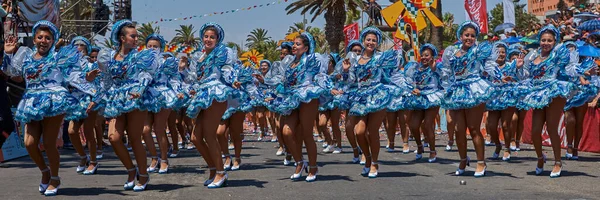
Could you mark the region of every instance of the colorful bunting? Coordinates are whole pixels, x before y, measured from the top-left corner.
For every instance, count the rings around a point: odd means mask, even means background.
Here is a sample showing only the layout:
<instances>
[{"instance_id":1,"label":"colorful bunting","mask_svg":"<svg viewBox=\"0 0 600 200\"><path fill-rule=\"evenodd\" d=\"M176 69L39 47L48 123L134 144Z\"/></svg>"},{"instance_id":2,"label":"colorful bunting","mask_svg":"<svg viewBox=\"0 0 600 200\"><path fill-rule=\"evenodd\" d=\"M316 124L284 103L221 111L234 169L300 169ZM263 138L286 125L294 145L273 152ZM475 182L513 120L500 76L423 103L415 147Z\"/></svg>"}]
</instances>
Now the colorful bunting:
<instances>
[{"instance_id":1,"label":"colorful bunting","mask_svg":"<svg viewBox=\"0 0 600 200\"><path fill-rule=\"evenodd\" d=\"M187 20L195 18L199 18L216 15L220 15L238 12L238 11L243 10L241 11L250 10L253 8L266 7L272 5L284 3L288 3L288 0L280 0L278 1L274 1L269 3L257 5L250 6L246 8L247 7L237 9L233 9L219 12L207 13L209 14L194 15L189 17L179 18L165 19L161 18L160 20L149 22L150 23L157 24L160 22L172 21L183 20Z\"/></svg>"}]
</instances>

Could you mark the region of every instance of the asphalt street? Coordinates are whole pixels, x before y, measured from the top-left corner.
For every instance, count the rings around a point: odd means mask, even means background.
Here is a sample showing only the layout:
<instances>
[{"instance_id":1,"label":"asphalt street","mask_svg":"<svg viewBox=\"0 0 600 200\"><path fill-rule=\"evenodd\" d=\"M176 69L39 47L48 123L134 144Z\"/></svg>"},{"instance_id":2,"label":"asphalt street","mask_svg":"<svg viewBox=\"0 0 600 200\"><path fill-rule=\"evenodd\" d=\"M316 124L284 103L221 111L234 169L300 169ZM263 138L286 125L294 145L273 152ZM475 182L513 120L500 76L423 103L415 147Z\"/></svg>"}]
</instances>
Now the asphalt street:
<instances>
[{"instance_id":1,"label":"asphalt street","mask_svg":"<svg viewBox=\"0 0 600 200\"><path fill-rule=\"evenodd\" d=\"M437 135L438 161L434 163L427 163L428 152L421 161L414 161L415 153L404 154L400 152L389 153L384 151L386 143L384 134L381 134L381 146L379 178L369 179L360 175L362 166L351 163L352 155L350 145L344 140L344 154L323 154L320 143L318 159L319 170L317 182L310 183L303 181L292 181L288 179L294 170L294 166L282 166L283 157L275 155L277 143L265 142L257 142L255 135L247 135L242 152L243 163L240 171L229 172L229 183L227 187L218 189L207 189L202 184L208 176L206 165L196 150L182 150L178 157L170 159L170 169L168 174L151 174L151 180L147 191L142 192L124 191L122 186L127 177L125 169L110 148L105 149L105 156L99 163L98 174L90 176L75 174L78 157L74 150L61 150L61 165L60 174L62 181L58 199L249 199L456 199L599 199L600 154L580 153L580 161L565 161L562 178L548 178L554 161L549 160L542 176L534 176L536 158L532 145L523 145L520 152L514 153L510 162L504 162L500 160L487 160L488 170L487 176L480 178L473 178L475 162L468 168L464 176L453 176L459 161L458 153L454 151L447 152L443 150L447 140L447 135ZM42 175L28 156L1 164L0 169L0 199L36 199L44 197L36 190ZM486 147L486 155L490 158L494 147ZM470 158L476 157L469 140ZM544 147L546 155L553 155L550 147ZM412 151L416 148L416 144L410 141ZM397 136L395 144L402 144ZM466 185L459 184L464 180Z\"/></svg>"}]
</instances>

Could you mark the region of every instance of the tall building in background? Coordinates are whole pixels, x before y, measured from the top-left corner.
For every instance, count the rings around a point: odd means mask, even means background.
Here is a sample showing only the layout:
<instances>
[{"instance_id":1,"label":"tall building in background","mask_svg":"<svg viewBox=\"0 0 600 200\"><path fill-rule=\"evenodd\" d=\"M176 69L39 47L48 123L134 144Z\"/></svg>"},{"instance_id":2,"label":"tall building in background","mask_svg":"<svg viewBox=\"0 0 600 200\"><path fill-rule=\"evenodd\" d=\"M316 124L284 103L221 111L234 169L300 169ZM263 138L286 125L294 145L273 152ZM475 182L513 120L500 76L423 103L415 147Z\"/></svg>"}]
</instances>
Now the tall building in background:
<instances>
[{"instance_id":1,"label":"tall building in background","mask_svg":"<svg viewBox=\"0 0 600 200\"><path fill-rule=\"evenodd\" d=\"M559 1L560 0L528 0L527 2L528 8L528 12L539 17L543 17L545 16L554 14L557 10L557 5ZM573 5L575 1L573 0L564 0L564 1L569 7Z\"/></svg>"},{"instance_id":2,"label":"tall building in background","mask_svg":"<svg viewBox=\"0 0 600 200\"><path fill-rule=\"evenodd\" d=\"M114 4L113 2L114 8L114 20L117 21L123 19L131 19L132 14L131 13L131 0L114 0Z\"/></svg>"}]
</instances>

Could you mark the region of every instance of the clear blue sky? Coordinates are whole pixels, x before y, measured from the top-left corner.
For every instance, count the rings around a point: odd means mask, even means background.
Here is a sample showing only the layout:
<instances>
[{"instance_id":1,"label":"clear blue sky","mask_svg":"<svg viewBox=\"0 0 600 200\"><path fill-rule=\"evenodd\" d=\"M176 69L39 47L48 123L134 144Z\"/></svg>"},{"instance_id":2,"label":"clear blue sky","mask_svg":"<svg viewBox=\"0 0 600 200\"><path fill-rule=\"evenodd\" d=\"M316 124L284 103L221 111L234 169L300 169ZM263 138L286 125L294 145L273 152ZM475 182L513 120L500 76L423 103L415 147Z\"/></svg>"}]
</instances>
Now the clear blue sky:
<instances>
[{"instance_id":1,"label":"clear blue sky","mask_svg":"<svg viewBox=\"0 0 600 200\"><path fill-rule=\"evenodd\" d=\"M197 28L208 22L215 22L220 24L224 28L226 33L225 40L235 42L240 44L245 41L246 37L252 29L259 28L268 29L268 35L277 40L282 39L290 26L295 22L302 22L303 16L298 13L286 15L285 7L293 0L289 0L287 3L283 2L279 4L248 10L241 10L234 13L198 18L182 21L161 22L157 24L160 28L160 32L168 41L175 36L175 31L181 24L192 24ZM162 18L181 18L193 15L198 15L229 10L238 9L255 5L264 4L279 0L167 0L146 0L142 1L132 1L132 6L133 20L142 23L159 20ZM454 14L458 24L464 20L464 1L460 0L441 0L443 12L449 12ZM321 16L309 25L323 28L325 23L323 16ZM487 6L489 12L495 5L501 3L503 0L487 0ZM385 0L379 0L378 2L383 5L390 5L389 1ZM307 15L306 17L309 22L311 16ZM521 3L526 3L526 0L521 0Z\"/></svg>"}]
</instances>

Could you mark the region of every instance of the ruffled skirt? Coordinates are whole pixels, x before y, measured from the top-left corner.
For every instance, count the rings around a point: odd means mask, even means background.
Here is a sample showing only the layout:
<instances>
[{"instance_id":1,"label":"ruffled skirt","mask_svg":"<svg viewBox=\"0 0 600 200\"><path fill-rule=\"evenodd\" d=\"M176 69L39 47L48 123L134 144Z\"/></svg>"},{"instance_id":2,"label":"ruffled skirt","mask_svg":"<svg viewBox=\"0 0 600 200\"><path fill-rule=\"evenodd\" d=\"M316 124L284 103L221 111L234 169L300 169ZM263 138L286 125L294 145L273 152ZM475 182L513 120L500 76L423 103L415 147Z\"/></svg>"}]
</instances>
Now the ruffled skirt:
<instances>
[{"instance_id":1,"label":"ruffled skirt","mask_svg":"<svg viewBox=\"0 0 600 200\"><path fill-rule=\"evenodd\" d=\"M350 90L348 96L350 104L349 109L349 115L356 116L364 116L370 113L376 112L387 108L392 99L389 89L382 84L378 83L373 85L359 88L354 88Z\"/></svg>"},{"instance_id":2,"label":"ruffled skirt","mask_svg":"<svg viewBox=\"0 0 600 200\"><path fill-rule=\"evenodd\" d=\"M67 113L70 113L77 109L78 102L76 98L71 95L64 87L53 87L49 88L30 90L26 90L26 92L19 103L16 111L15 120L25 123L28 123L32 121L39 121L47 117L51 117Z\"/></svg>"},{"instance_id":3,"label":"ruffled skirt","mask_svg":"<svg viewBox=\"0 0 600 200\"><path fill-rule=\"evenodd\" d=\"M176 92L172 89L168 87L164 86L155 86L157 87L150 86L145 92L143 96L143 102L144 106L149 112L158 113L162 109L171 109L175 110L181 108L186 101L184 97L184 99L179 99Z\"/></svg>"},{"instance_id":4,"label":"ruffled skirt","mask_svg":"<svg viewBox=\"0 0 600 200\"><path fill-rule=\"evenodd\" d=\"M71 112L66 115L65 120L70 121L77 121L82 120L88 117L88 116L87 112L86 112L89 105L92 101L92 97L82 92L76 91L78 92L72 92L72 94L77 100L78 98L78 102L75 109ZM96 104L92 109L94 111L99 111L104 106L100 104Z\"/></svg>"},{"instance_id":5,"label":"ruffled skirt","mask_svg":"<svg viewBox=\"0 0 600 200\"><path fill-rule=\"evenodd\" d=\"M405 108L409 110L425 110L431 108L440 106L443 98L443 91L441 90L423 90L425 91L421 91L421 94L417 96L418 95L410 95L406 97L406 104Z\"/></svg>"},{"instance_id":6,"label":"ruffled skirt","mask_svg":"<svg viewBox=\"0 0 600 200\"><path fill-rule=\"evenodd\" d=\"M496 87L492 98L486 105L486 109L492 111L497 111L504 110L510 107L516 107L519 100L521 96L519 90L523 87L518 87L517 83L512 83L510 84L506 84Z\"/></svg>"},{"instance_id":7,"label":"ruffled skirt","mask_svg":"<svg viewBox=\"0 0 600 200\"><path fill-rule=\"evenodd\" d=\"M197 90L195 95L190 99L189 105L186 112L187 116L191 118L195 118L199 113L200 111L205 109L211 106L212 102L215 100L218 102L224 102L231 99L235 89L224 84L221 81L215 80L214 81L210 81L206 83L201 84L199 89Z\"/></svg>"},{"instance_id":8,"label":"ruffled skirt","mask_svg":"<svg viewBox=\"0 0 600 200\"><path fill-rule=\"evenodd\" d=\"M106 103L104 114L105 118L112 118L122 115L120 114L128 113L132 111L137 109L142 110L147 110L143 105L144 100L144 96L135 99L131 98L130 91L137 86L131 85L126 85L122 87L114 87L109 89L104 99L105 105Z\"/></svg>"},{"instance_id":9,"label":"ruffled skirt","mask_svg":"<svg viewBox=\"0 0 600 200\"><path fill-rule=\"evenodd\" d=\"M299 107L301 103L308 103L315 99L319 99L326 91L322 88L318 86L311 85L301 87L288 89L285 93L285 95L278 96L267 105L268 109L282 115L287 115L291 114L291 112Z\"/></svg>"},{"instance_id":10,"label":"ruffled skirt","mask_svg":"<svg viewBox=\"0 0 600 200\"><path fill-rule=\"evenodd\" d=\"M593 85L577 85L577 88L573 97L567 100L564 110L568 110L572 108L581 106L593 100L598 93L598 87L597 87Z\"/></svg>"},{"instance_id":11,"label":"ruffled skirt","mask_svg":"<svg viewBox=\"0 0 600 200\"><path fill-rule=\"evenodd\" d=\"M232 98L228 100L227 101L227 108L225 112L222 117L222 121L230 118L234 113L239 112L246 113L252 111L254 107L253 103L255 102L250 97L246 92L238 90L235 90L232 94Z\"/></svg>"},{"instance_id":12,"label":"ruffled skirt","mask_svg":"<svg viewBox=\"0 0 600 200\"><path fill-rule=\"evenodd\" d=\"M447 88L442 103L442 107L448 110L468 109L487 102L492 96L494 88L489 82L484 80L479 77L470 78L463 80L454 82L451 86Z\"/></svg>"},{"instance_id":13,"label":"ruffled skirt","mask_svg":"<svg viewBox=\"0 0 600 200\"><path fill-rule=\"evenodd\" d=\"M529 88L526 93L521 100L517 105L518 108L522 110L541 109L549 105L554 98L559 97L565 98L567 99L571 97L573 92L575 88L575 84L565 81L555 80L550 80L540 81L536 83L529 83L531 84Z\"/></svg>"}]
</instances>

